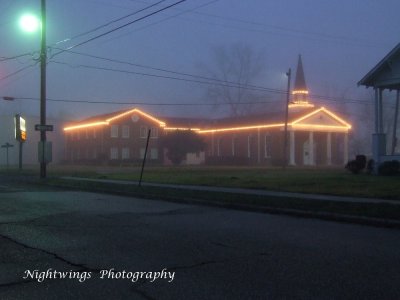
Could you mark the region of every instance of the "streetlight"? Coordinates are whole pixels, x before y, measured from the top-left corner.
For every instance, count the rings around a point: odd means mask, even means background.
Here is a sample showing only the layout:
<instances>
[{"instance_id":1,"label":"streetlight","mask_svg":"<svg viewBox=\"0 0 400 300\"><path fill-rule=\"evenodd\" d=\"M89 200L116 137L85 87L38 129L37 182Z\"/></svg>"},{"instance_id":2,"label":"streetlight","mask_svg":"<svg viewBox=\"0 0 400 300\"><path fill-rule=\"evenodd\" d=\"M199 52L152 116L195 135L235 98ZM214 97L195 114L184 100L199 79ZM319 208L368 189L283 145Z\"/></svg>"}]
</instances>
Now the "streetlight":
<instances>
[{"instance_id":1,"label":"streetlight","mask_svg":"<svg viewBox=\"0 0 400 300\"><path fill-rule=\"evenodd\" d=\"M51 146L46 142L46 64L47 60L46 47L46 0L41 0L41 16L40 21L34 16L30 14L26 14L21 17L20 21L20 25L23 30L28 32L32 32L37 31L40 26L41 34L40 62L40 128L39 126L40 134L39 152L40 170L40 178L46 178L46 166L48 159L46 154Z\"/></svg>"},{"instance_id":2,"label":"streetlight","mask_svg":"<svg viewBox=\"0 0 400 300\"><path fill-rule=\"evenodd\" d=\"M35 15L28 13L23 15L22 15L19 20L19 25L22 30L26 32L32 33L37 31L39 29L40 25L40 21Z\"/></svg>"}]
</instances>

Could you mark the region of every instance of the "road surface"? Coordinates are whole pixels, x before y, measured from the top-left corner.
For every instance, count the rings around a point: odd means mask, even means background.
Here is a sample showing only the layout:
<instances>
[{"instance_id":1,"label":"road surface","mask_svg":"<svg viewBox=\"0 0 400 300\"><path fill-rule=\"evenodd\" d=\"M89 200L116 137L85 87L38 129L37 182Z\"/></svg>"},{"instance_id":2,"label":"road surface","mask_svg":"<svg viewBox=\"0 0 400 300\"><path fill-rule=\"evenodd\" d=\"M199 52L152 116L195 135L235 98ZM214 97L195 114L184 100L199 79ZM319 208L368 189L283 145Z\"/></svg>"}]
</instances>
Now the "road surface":
<instances>
[{"instance_id":1,"label":"road surface","mask_svg":"<svg viewBox=\"0 0 400 300\"><path fill-rule=\"evenodd\" d=\"M84 192L35 187L7 182L3 180L0 184L0 299L176 299L400 299L400 231L396 230L234 210Z\"/></svg>"}]
</instances>

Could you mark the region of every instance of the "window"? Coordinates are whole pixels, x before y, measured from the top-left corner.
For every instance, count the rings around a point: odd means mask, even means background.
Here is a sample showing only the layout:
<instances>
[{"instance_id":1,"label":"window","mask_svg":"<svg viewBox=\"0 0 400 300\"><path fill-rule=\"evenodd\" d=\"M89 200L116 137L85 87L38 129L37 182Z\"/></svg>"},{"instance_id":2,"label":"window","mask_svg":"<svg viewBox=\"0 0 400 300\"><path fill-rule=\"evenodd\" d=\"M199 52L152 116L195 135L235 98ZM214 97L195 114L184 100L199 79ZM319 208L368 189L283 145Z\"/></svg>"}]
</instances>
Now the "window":
<instances>
[{"instance_id":1,"label":"window","mask_svg":"<svg viewBox=\"0 0 400 300\"><path fill-rule=\"evenodd\" d=\"M247 154L248 158L251 158L251 152L252 136L250 135L248 136L247 145L248 143L247 148Z\"/></svg>"},{"instance_id":2,"label":"window","mask_svg":"<svg viewBox=\"0 0 400 300\"><path fill-rule=\"evenodd\" d=\"M145 152L145 148L140 148L140 159L143 159L144 157Z\"/></svg>"},{"instance_id":3,"label":"window","mask_svg":"<svg viewBox=\"0 0 400 300\"><path fill-rule=\"evenodd\" d=\"M122 148L121 157L123 159L129 159L130 157L130 149L128 147L124 147Z\"/></svg>"},{"instance_id":4,"label":"window","mask_svg":"<svg viewBox=\"0 0 400 300\"><path fill-rule=\"evenodd\" d=\"M130 129L128 125L123 125L122 128L122 138L129 138L130 131L129 131Z\"/></svg>"},{"instance_id":5,"label":"window","mask_svg":"<svg viewBox=\"0 0 400 300\"><path fill-rule=\"evenodd\" d=\"M93 129L93 138L96 139L96 131L97 130Z\"/></svg>"},{"instance_id":6,"label":"window","mask_svg":"<svg viewBox=\"0 0 400 300\"><path fill-rule=\"evenodd\" d=\"M220 154L221 140L222 139L218 138L217 143L217 155L219 158Z\"/></svg>"},{"instance_id":7,"label":"window","mask_svg":"<svg viewBox=\"0 0 400 300\"><path fill-rule=\"evenodd\" d=\"M152 127L151 130L151 138L158 138L158 128L154 127Z\"/></svg>"},{"instance_id":8,"label":"window","mask_svg":"<svg viewBox=\"0 0 400 300\"><path fill-rule=\"evenodd\" d=\"M115 160L118 159L118 148L114 147L110 148L110 158L111 160Z\"/></svg>"},{"instance_id":9,"label":"window","mask_svg":"<svg viewBox=\"0 0 400 300\"><path fill-rule=\"evenodd\" d=\"M271 135L268 134L266 135L265 136L264 151L265 149L264 154L265 158L267 158L271 157L272 145L272 140Z\"/></svg>"},{"instance_id":10,"label":"window","mask_svg":"<svg viewBox=\"0 0 400 300\"><path fill-rule=\"evenodd\" d=\"M85 137L87 140L89 136L88 135L88 131L89 130L85 129Z\"/></svg>"},{"instance_id":11,"label":"window","mask_svg":"<svg viewBox=\"0 0 400 300\"><path fill-rule=\"evenodd\" d=\"M150 153L151 159L155 159L154 160L158 159L158 149L156 148L151 148L151 152Z\"/></svg>"},{"instance_id":12,"label":"window","mask_svg":"<svg viewBox=\"0 0 400 300\"><path fill-rule=\"evenodd\" d=\"M111 137L113 138L117 138L118 136L118 125L111 125Z\"/></svg>"},{"instance_id":13,"label":"window","mask_svg":"<svg viewBox=\"0 0 400 300\"><path fill-rule=\"evenodd\" d=\"M235 146L236 143L235 142L236 138L234 137L232 137L232 156L235 156L235 149L236 151Z\"/></svg>"},{"instance_id":14,"label":"window","mask_svg":"<svg viewBox=\"0 0 400 300\"><path fill-rule=\"evenodd\" d=\"M145 126L141 126L140 129L140 138L147 138L148 130L147 132L147 127Z\"/></svg>"},{"instance_id":15,"label":"window","mask_svg":"<svg viewBox=\"0 0 400 300\"><path fill-rule=\"evenodd\" d=\"M80 140L80 131L78 131L77 134L77 140Z\"/></svg>"},{"instance_id":16,"label":"window","mask_svg":"<svg viewBox=\"0 0 400 300\"><path fill-rule=\"evenodd\" d=\"M93 148L92 155L92 159L97 159L97 149L95 148Z\"/></svg>"}]
</instances>

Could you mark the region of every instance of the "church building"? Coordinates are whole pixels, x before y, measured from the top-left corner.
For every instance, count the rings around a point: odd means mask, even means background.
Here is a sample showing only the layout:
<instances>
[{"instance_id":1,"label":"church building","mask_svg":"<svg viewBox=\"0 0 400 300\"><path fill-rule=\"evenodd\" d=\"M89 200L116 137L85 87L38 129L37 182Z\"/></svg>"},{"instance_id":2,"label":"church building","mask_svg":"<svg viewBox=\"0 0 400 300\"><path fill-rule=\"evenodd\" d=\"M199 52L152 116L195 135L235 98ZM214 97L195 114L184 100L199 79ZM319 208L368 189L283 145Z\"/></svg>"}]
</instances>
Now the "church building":
<instances>
[{"instance_id":1,"label":"church building","mask_svg":"<svg viewBox=\"0 0 400 300\"><path fill-rule=\"evenodd\" d=\"M164 164L168 161L165 156L165 152L158 138L175 130L191 130L203 138L207 145L205 153L189 154L185 164L241 165L281 165L285 162L292 166L343 165L348 161L348 137L351 126L348 122L327 108L323 107L316 107L311 101L306 83L301 56L299 56L294 85L289 105L287 123L284 113L266 113L232 118L210 119L172 118L152 115L136 108L104 115L94 116L82 121L70 124L64 128L66 139L65 160L71 162L127 162L139 161L144 155L148 129L152 129L147 158L155 163ZM286 156L285 153L285 135L286 137Z\"/></svg>"}]
</instances>

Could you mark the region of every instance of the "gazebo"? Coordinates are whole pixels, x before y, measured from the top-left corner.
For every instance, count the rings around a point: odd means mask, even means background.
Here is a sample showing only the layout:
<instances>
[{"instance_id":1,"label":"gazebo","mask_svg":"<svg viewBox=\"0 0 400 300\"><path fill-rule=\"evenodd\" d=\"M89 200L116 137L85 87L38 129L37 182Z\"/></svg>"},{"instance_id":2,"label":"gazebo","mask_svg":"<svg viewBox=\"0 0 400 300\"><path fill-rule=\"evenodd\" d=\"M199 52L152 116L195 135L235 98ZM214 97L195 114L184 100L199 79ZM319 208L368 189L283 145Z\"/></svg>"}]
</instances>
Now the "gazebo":
<instances>
[{"instance_id":1,"label":"gazebo","mask_svg":"<svg viewBox=\"0 0 400 300\"><path fill-rule=\"evenodd\" d=\"M377 172L377 168L383 161L400 160L400 155L395 153L397 139L396 136L396 131L399 106L400 76L400 43L391 51L373 68L357 83L362 86L371 87L375 90L375 112L374 116L375 122L375 133L373 134L372 147L373 158L375 162L374 171ZM386 134L383 129L383 90L396 91L396 103L394 113L394 122L391 145L391 151L387 151L386 146Z\"/></svg>"}]
</instances>

